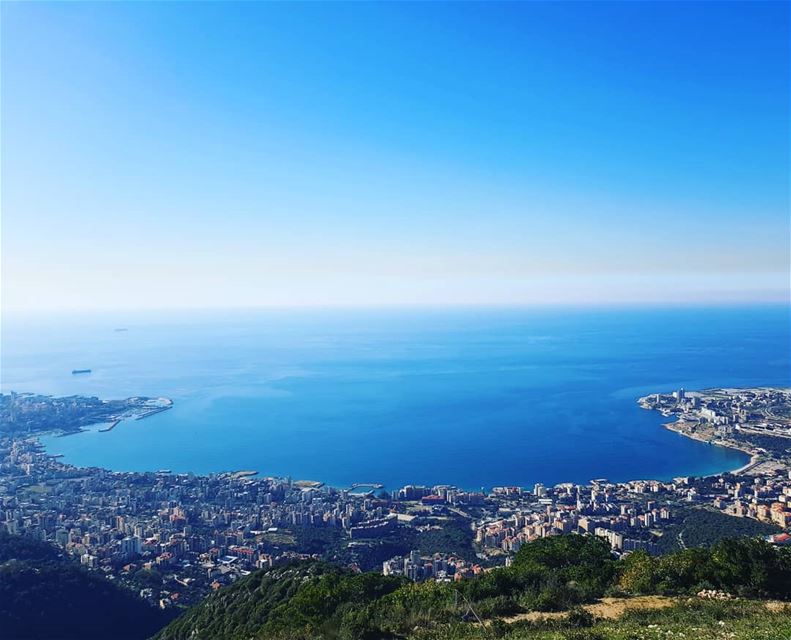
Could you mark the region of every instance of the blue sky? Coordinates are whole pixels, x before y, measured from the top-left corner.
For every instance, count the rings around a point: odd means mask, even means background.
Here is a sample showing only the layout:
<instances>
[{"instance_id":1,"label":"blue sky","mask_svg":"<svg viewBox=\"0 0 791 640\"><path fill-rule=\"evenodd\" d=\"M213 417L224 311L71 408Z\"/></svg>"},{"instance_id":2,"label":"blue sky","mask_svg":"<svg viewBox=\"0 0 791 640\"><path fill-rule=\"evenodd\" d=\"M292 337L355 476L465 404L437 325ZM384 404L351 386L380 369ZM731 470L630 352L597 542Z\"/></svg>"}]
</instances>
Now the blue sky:
<instances>
[{"instance_id":1,"label":"blue sky","mask_svg":"<svg viewBox=\"0 0 791 640\"><path fill-rule=\"evenodd\" d=\"M378 4L130 3L2 3L2 281L4 309L213 308L300 305L710 303L789 300L789 13L788 3L494 3Z\"/></svg>"}]
</instances>

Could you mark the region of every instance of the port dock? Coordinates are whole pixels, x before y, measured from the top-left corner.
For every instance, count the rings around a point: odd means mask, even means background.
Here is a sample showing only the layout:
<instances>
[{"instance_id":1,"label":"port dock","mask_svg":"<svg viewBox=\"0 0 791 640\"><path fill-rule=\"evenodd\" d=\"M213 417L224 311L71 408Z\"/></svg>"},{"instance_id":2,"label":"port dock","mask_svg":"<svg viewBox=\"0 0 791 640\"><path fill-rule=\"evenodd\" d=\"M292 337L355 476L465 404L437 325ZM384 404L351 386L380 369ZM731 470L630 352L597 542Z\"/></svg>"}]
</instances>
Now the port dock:
<instances>
[{"instance_id":1,"label":"port dock","mask_svg":"<svg viewBox=\"0 0 791 640\"><path fill-rule=\"evenodd\" d=\"M117 419L113 421L105 428L100 429L97 431L102 432L108 432L115 428L122 420L121 419Z\"/></svg>"}]
</instances>

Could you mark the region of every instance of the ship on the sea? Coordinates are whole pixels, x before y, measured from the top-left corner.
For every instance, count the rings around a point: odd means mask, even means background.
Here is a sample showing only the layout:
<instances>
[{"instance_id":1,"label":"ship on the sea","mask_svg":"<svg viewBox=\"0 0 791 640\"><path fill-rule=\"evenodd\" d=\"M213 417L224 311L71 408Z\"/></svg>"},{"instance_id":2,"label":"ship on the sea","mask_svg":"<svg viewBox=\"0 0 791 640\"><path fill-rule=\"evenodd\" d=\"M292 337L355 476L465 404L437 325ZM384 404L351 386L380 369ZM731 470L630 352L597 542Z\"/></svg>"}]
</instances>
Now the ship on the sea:
<instances>
[{"instance_id":1,"label":"ship on the sea","mask_svg":"<svg viewBox=\"0 0 791 640\"><path fill-rule=\"evenodd\" d=\"M89 374L91 373L91 369L75 369L73 370L72 371L72 375L85 374Z\"/></svg>"}]
</instances>

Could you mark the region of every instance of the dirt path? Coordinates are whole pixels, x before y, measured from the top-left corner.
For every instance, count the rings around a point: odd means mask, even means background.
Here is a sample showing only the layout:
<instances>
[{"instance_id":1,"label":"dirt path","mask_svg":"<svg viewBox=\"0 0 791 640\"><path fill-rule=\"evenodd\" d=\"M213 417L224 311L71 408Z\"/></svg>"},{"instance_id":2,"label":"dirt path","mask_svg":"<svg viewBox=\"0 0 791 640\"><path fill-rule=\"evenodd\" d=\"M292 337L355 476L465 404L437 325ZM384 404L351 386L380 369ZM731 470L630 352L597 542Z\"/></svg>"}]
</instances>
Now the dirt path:
<instances>
[{"instance_id":1,"label":"dirt path","mask_svg":"<svg viewBox=\"0 0 791 640\"><path fill-rule=\"evenodd\" d=\"M593 604L583 605L583 608L598 618L607 619L615 619L621 617L627 610L638 609L660 609L669 607L680 602L685 598L651 595L649 596L638 596L627 598L604 598ZM511 623L523 620L536 621L564 618L569 612L530 612L509 617L503 618L504 622ZM764 603L767 609L773 612L778 612L787 610L791 611L791 604L784 602L770 600Z\"/></svg>"},{"instance_id":2,"label":"dirt path","mask_svg":"<svg viewBox=\"0 0 791 640\"><path fill-rule=\"evenodd\" d=\"M669 607L676 603L679 599L670 597L652 595L654 596L639 596L628 598L604 598L594 604L584 605L585 609L598 618L612 619L620 617L629 609L657 609ZM504 622L509 623L525 620L535 621L561 618L566 616L568 612L530 612L524 614L520 614L507 618L503 618Z\"/></svg>"}]
</instances>

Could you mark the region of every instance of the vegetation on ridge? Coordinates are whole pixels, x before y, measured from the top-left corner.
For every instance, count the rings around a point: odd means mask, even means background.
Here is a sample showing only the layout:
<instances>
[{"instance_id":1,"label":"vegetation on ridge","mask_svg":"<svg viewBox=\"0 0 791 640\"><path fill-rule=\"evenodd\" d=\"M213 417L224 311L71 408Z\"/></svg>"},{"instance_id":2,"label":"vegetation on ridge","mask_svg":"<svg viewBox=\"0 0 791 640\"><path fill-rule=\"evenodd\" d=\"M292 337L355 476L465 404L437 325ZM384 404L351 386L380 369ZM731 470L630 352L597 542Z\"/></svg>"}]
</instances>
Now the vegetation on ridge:
<instances>
[{"instance_id":1,"label":"vegetation on ridge","mask_svg":"<svg viewBox=\"0 0 791 640\"><path fill-rule=\"evenodd\" d=\"M709 549L689 549L658 558L637 551L621 561L612 559L607 543L595 537L571 535L541 539L523 546L510 567L491 570L475 579L453 583L430 582L418 584L376 574L360 574L321 563L296 563L253 574L216 593L161 631L157 640L282 638L291 640L321 638L482 638L491 637L558 638L573 637L575 627L591 627L593 619L579 606L608 594L663 594L686 596L703 589L716 589L743 597L791 599L791 552L754 539L723 540ZM683 604L668 612L645 613L647 617L701 616L707 620L712 615L754 615L747 602L738 604ZM507 625L500 618L533 611L563 611L573 611L561 621L525 621ZM635 613L612 625L637 625L642 618ZM774 625L773 614L763 611L768 624ZM616 635L583 637L621 638L641 636Z\"/></svg>"},{"instance_id":2,"label":"vegetation on ridge","mask_svg":"<svg viewBox=\"0 0 791 640\"><path fill-rule=\"evenodd\" d=\"M655 558L638 551L616 561L605 542L595 537L574 535L545 538L522 546L510 567L490 570L473 579L456 582L413 583L404 578L362 573L320 562L298 562L256 572L215 593L164 628L166 617L108 581L73 565L50 545L0 534L0 627L3 639L144 638L159 630L156 640L312 640L316 639L363 640L406 638L413 640L482 640L492 638L515 640L653 640L690 637L701 640L774 640L791 636L791 609L754 598L791 601L791 549L776 548L759 539L727 539L709 548L694 548ZM595 619L604 605L589 605L605 596L646 596L662 609L627 612L616 619ZM703 588L730 593L729 599L709 601L693 596Z\"/></svg>"}]
</instances>

